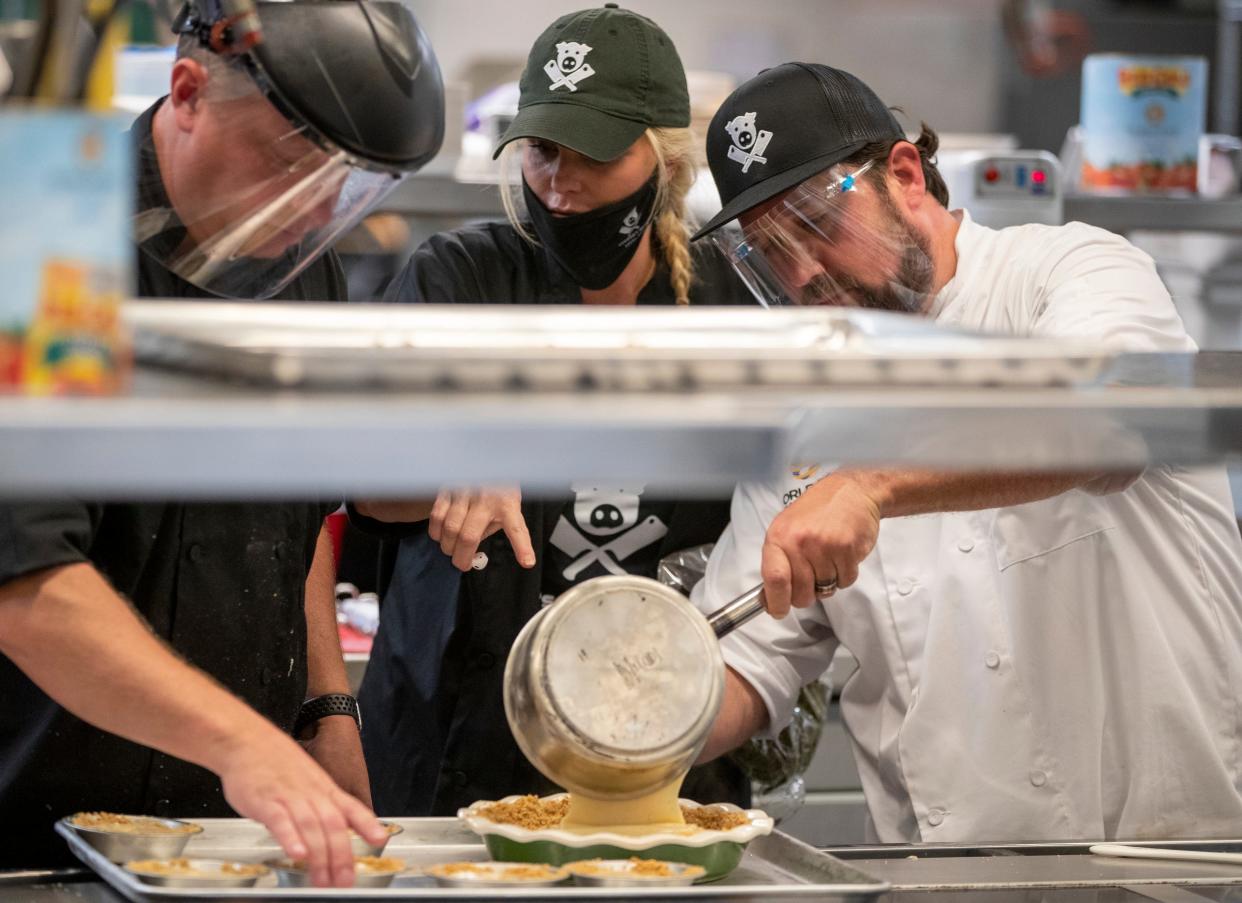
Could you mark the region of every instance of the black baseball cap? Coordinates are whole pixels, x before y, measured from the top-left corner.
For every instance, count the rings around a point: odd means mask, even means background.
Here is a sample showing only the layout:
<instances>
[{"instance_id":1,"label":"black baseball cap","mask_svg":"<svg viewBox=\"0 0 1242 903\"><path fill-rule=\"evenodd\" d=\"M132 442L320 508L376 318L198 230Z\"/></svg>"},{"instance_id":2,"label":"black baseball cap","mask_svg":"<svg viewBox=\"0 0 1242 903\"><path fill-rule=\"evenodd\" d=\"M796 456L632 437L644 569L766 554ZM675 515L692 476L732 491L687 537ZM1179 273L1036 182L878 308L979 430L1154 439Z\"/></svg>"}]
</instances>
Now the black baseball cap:
<instances>
[{"instance_id":1,"label":"black baseball cap","mask_svg":"<svg viewBox=\"0 0 1242 903\"><path fill-rule=\"evenodd\" d=\"M762 72L737 88L714 115L707 134L707 159L724 208L692 237L698 239L750 209L855 154L866 145L875 142L905 140L905 133L890 110L866 84L852 74L823 65L792 62Z\"/></svg>"},{"instance_id":2,"label":"black baseball cap","mask_svg":"<svg viewBox=\"0 0 1242 903\"><path fill-rule=\"evenodd\" d=\"M534 43L520 81L520 96L517 116L501 138L494 156L516 138L531 137L555 142L602 162L618 158L650 127L687 127L690 122L689 94L683 65L671 38L650 19L607 2L604 7L579 11L557 19Z\"/></svg>"}]
</instances>

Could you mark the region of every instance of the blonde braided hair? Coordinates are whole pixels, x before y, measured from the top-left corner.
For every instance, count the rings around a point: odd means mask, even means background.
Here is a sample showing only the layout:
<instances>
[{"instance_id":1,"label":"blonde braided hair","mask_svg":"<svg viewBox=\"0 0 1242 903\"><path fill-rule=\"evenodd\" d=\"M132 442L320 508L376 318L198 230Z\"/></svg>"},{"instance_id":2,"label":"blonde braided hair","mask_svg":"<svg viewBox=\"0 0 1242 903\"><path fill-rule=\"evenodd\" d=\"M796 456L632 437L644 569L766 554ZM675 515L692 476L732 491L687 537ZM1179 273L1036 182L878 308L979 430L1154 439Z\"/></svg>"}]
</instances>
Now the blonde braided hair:
<instances>
[{"instance_id":1,"label":"blonde braided hair","mask_svg":"<svg viewBox=\"0 0 1242 903\"><path fill-rule=\"evenodd\" d=\"M688 305L690 288L694 280L693 261L688 244L694 226L685 201L696 176L693 151L695 138L689 128L649 128L644 134L652 146L657 163L657 194L653 218L653 227L669 271L677 305ZM515 170L521 170L515 159L515 142L505 146L501 156L501 199L508 221L526 241L535 246L539 243L521 218L522 202L520 180L513 177Z\"/></svg>"},{"instance_id":2,"label":"blonde braided hair","mask_svg":"<svg viewBox=\"0 0 1242 903\"><path fill-rule=\"evenodd\" d=\"M670 276L677 305L688 305L690 288L694 279L693 262L690 252L691 221L686 202L687 196L696 176L693 157L694 137L689 128L651 128L645 133L652 145L656 155L659 186L655 211L654 226Z\"/></svg>"}]
</instances>

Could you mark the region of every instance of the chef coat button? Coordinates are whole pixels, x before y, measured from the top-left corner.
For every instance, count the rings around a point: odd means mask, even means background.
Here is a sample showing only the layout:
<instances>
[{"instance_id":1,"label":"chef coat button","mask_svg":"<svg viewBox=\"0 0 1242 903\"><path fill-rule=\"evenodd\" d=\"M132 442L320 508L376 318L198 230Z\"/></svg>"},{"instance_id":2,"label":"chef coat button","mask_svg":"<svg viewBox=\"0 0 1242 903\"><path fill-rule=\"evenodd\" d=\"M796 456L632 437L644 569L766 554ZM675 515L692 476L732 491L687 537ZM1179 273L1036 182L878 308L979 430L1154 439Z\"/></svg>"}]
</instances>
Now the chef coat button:
<instances>
[{"instance_id":1,"label":"chef coat button","mask_svg":"<svg viewBox=\"0 0 1242 903\"><path fill-rule=\"evenodd\" d=\"M910 595L914 587L914 582L908 578L900 581L897 587L897 590L900 595L905 596Z\"/></svg>"},{"instance_id":2,"label":"chef coat button","mask_svg":"<svg viewBox=\"0 0 1242 903\"><path fill-rule=\"evenodd\" d=\"M477 655L475 659L475 664L478 669L483 670L488 670L495 666L496 660L495 656L488 652L482 652Z\"/></svg>"},{"instance_id":3,"label":"chef coat button","mask_svg":"<svg viewBox=\"0 0 1242 903\"><path fill-rule=\"evenodd\" d=\"M196 562L200 561L203 555L203 547L197 543L193 543L188 548L187 553L189 560Z\"/></svg>"},{"instance_id":4,"label":"chef coat button","mask_svg":"<svg viewBox=\"0 0 1242 903\"><path fill-rule=\"evenodd\" d=\"M468 777L465 771L459 770L454 770L451 775L454 786L461 788L465 787L468 782Z\"/></svg>"},{"instance_id":5,"label":"chef coat button","mask_svg":"<svg viewBox=\"0 0 1242 903\"><path fill-rule=\"evenodd\" d=\"M946 813L942 810L937 808L929 810L927 817L928 824L934 827L941 825L943 823Z\"/></svg>"},{"instance_id":6,"label":"chef coat button","mask_svg":"<svg viewBox=\"0 0 1242 903\"><path fill-rule=\"evenodd\" d=\"M287 549L285 542L276 542L273 547L273 557L277 560L281 560L285 557Z\"/></svg>"},{"instance_id":7,"label":"chef coat button","mask_svg":"<svg viewBox=\"0 0 1242 903\"><path fill-rule=\"evenodd\" d=\"M957 546L960 551L964 553L968 553L972 551L974 547L974 543L972 539L968 538L964 538L959 541Z\"/></svg>"},{"instance_id":8,"label":"chef coat button","mask_svg":"<svg viewBox=\"0 0 1242 903\"><path fill-rule=\"evenodd\" d=\"M985 657L985 664L987 668L995 670L999 667L1000 661L1000 657L998 653L994 651L989 651Z\"/></svg>"},{"instance_id":9,"label":"chef coat button","mask_svg":"<svg viewBox=\"0 0 1242 903\"><path fill-rule=\"evenodd\" d=\"M1036 770L1029 773L1029 779L1031 784L1036 787L1040 787L1044 786L1047 780L1047 775L1042 771Z\"/></svg>"},{"instance_id":10,"label":"chef coat button","mask_svg":"<svg viewBox=\"0 0 1242 903\"><path fill-rule=\"evenodd\" d=\"M260 676L260 681L261 685L266 686L271 683L273 673L270 667L264 666L261 671Z\"/></svg>"},{"instance_id":11,"label":"chef coat button","mask_svg":"<svg viewBox=\"0 0 1242 903\"><path fill-rule=\"evenodd\" d=\"M167 817L171 810L171 802L167 799L160 799L155 802L153 810L156 815L162 817Z\"/></svg>"}]
</instances>

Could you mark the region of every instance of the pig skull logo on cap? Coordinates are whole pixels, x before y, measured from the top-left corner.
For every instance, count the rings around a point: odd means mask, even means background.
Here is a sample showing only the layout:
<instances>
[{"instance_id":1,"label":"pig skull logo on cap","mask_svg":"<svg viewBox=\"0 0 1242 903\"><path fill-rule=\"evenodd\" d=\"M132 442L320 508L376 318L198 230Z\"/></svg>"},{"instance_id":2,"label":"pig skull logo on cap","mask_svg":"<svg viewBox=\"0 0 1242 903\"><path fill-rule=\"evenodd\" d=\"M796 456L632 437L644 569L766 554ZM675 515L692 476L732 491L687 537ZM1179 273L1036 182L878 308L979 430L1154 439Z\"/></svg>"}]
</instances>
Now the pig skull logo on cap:
<instances>
[{"instance_id":1,"label":"pig skull logo on cap","mask_svg":"<svg viewBox=\"0 0 1242 903\"><path fill-rule=\"evenodd\" d=\"M585 62L585 57L594 48L578 42L561 42L556 45L557 53L557 60L549 60L543 68L551 81L550 92L565 86L570 92L576 92L578 83L596 73L591 65Z\"/></svg>"},{"instance_id":2,"label":"pig skull logo on cap","mask_svg":"<svg viewBox=\"0 0 1242 903\"><path fill-rule=\"evenodd\" d=\"M756 129L756 112L748 112L735 117L724 126L733 141L727 152L729 158L741 164L743 173L747 173L752 163L766 164L767 160L763 155L773 135L771 131Z\"/></svg>"}]
</instances>

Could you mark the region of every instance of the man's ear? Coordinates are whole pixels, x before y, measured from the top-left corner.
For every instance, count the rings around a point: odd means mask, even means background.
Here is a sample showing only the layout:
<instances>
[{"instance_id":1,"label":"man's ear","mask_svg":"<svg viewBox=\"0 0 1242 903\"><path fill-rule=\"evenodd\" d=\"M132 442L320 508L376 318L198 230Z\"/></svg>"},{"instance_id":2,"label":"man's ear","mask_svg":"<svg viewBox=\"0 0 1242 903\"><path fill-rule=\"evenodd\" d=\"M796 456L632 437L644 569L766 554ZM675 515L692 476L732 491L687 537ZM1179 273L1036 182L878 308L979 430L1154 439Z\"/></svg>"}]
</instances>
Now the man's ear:
<instances>
[{"instance_id":1,"label":"man's ear","mask_svg":"<svg viewBox=\"0 0 1242 903\"><path fill-rule=\"evenodd\" d=\"M181 58L175 62L172 72L168 103L172 106L178 127L182 130L188 132L193 130L196 119L200 112L205 90L210 77L206 67L193 59Z\"/></svg>"},{"instance_id":2,"label":"man's ear","mask_svg":"<svg viewBox=\"0 0 1242 903\"><path fill-rule=\"evenodd\" d=\"M917 209L924 203L927 192L920 153L916 146L905 140L896 143L890 151L887 160L888 174L895 183L893 190L903 199L905 206L911 209Z\"/></svg>"}]
</instances>

